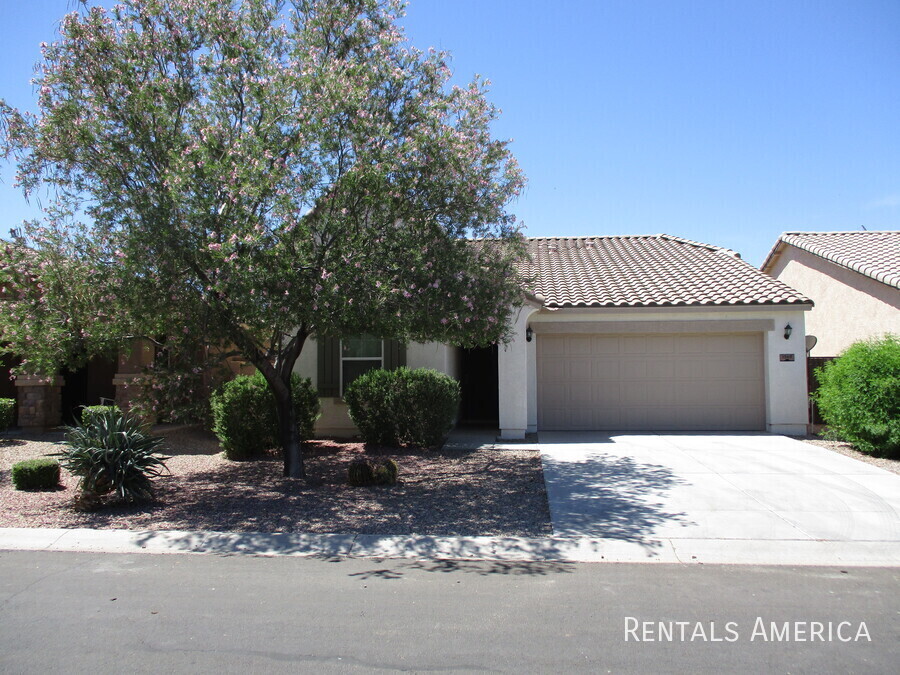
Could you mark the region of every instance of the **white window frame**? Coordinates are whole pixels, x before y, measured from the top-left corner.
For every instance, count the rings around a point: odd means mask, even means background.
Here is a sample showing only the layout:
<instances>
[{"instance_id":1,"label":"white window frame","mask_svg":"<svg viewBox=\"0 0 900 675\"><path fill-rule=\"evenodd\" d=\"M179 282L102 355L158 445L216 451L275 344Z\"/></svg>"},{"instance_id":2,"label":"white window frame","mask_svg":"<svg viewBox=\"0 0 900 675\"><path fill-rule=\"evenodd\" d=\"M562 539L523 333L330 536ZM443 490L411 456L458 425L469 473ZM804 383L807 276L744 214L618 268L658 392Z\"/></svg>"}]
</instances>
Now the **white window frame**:
<instances>
[{"instance_id":1,"label":"white window frame","mask_svg":"<svg viewBox=\"0 0 900 675\"><path fill-rule=\"evenodd\" d=\"M344 380L343 376L344 368L344 361L373 361L379 360L379 364L378 368L384 368L385 340L379 340L380 348L380 357L343 357L343 337L338 344L340 360L339 369L339 389L340 397L343 398L344 394Z\"/></svg>"}]
</instances>

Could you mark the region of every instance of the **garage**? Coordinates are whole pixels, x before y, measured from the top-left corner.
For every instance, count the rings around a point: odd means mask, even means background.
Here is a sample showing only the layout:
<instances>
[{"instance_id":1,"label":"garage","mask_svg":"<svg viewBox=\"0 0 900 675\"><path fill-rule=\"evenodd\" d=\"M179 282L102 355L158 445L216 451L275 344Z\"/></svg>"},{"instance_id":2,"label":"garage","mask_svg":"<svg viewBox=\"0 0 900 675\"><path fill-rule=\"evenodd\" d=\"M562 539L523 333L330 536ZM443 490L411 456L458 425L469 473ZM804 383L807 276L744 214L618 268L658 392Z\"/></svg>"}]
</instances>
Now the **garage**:
<instances>
[{"instance_id":1,"label":"garage","mask_svg":"<svg viewBox=\"0 0 900 675\"><path fill-rule=\"evenodd\" d=\"M761 430L766 429L763 333L704 333L697 334L542 334L537 341L537 424L539 430L619 430L642 431L695 430Z\"/></svg>"}]
</instances>

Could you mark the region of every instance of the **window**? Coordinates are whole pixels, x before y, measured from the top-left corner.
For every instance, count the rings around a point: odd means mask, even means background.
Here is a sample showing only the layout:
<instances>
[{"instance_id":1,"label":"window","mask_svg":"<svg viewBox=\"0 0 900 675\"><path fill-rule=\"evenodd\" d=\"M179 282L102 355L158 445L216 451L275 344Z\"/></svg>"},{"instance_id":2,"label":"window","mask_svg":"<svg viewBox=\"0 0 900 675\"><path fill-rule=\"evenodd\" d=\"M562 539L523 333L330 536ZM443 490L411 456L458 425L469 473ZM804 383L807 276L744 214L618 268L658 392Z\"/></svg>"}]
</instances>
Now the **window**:
<instances>
[{"instance_id":1,"label":"window","mask_svg":"<svg viewBox=\"0 0 900 675\"><path fill-rule=\"evenodd\" d=\"M340 353L341 387L340 393L342 397L347 386L359 376L371 370L382 368L384 363L384 357L383 340L369 335L362 335L353 337L341 339Z\"/></svg>"}]
</instances>

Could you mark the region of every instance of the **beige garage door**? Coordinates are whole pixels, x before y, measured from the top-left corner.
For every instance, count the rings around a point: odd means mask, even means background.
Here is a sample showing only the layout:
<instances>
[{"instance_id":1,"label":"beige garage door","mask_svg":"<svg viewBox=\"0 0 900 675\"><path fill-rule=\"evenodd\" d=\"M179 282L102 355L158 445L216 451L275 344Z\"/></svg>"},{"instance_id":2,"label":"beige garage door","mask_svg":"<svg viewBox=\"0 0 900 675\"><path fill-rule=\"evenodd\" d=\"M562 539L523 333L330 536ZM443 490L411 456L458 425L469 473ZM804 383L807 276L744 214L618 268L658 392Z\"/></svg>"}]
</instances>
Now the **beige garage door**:
<instances>
[{"instance_id":1,"label":"beige garage door","mask_svg":"<svg viewBox=\"0 0 900 675\"><path fill-rule=\"evenodd\" d=\"M537 348L538 386L538 428L548 430L760 430L765 428L763 355L762 334L596 335L545 335L539 335Z\"/></svg>"}]
</instances>

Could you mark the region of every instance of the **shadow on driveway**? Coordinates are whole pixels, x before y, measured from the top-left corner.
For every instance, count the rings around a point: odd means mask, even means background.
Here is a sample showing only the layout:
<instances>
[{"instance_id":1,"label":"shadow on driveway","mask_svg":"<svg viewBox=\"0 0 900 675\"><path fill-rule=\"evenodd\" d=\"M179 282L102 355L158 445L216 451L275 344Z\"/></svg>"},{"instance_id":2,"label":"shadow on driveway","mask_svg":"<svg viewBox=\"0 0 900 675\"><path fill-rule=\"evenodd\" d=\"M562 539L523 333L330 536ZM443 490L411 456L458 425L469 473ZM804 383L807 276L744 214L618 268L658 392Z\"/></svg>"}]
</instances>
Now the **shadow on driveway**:
<instances>
[{"instance_id":1,"label":"shadow on driveway","mask_svg":"<svg viewBox=\"0 0 900 675\"><path fill-rule=\"evenodd\" d=\"M653 538L654 529L665 523L679 522L685 526L693 525L684 512L666 510L660 502L663 495L676 485L687 484L666 466L638 462L629 457L622 457L596 452L570 461L551 455L543 455L542 460L555 536L585 536L620 540L637 543L649 548L656 548L662 544Z\"/></svg>"}]
</instances>

